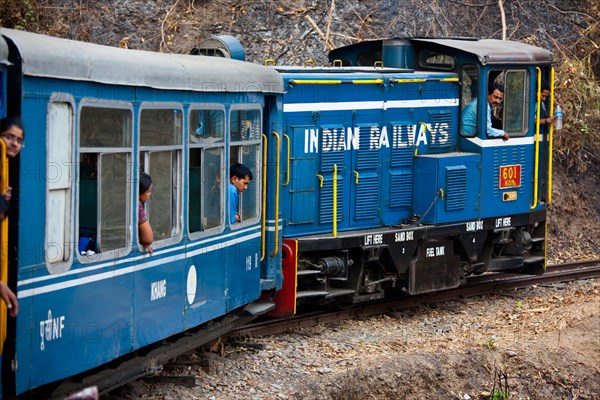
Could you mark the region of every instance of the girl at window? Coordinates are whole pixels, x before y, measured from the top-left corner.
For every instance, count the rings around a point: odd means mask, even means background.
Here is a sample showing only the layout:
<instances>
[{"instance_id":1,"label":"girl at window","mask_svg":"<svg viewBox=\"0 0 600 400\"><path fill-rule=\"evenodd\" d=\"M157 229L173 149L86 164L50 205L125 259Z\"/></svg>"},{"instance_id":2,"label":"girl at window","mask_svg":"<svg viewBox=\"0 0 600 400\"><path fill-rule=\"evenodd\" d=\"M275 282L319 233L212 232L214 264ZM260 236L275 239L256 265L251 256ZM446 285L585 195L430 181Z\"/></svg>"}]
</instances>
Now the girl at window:
<instances>
[{"instance_id":1,"label":"girl at window","mask_svg":"<svg viewBox=\"0 0 600 400\"><path fill-rule=\"evenodd\" d=\"M2 118L0 121L0 137L6 145L6 154L8 158L13 158L17 157L24 146L24 128L19 118ZM0 193L7 201L11 200L12 189L9 185L4 193Z\"/></svg>"},{"instance_id":2,"label":"girl at window","mask_svg":"<svg viewBox=\"0 0 600 400\"><path fill-rule=\"evenodd\" d=\"M139 180L139 190L138 213L138 235L140 244L148 251L149 255L153 255L153 250L151 246L153 241L153 232L147 217L145 209L145 204L152 194L152 179L147 173L141 172Z\"/></svg>"}]
</instances>

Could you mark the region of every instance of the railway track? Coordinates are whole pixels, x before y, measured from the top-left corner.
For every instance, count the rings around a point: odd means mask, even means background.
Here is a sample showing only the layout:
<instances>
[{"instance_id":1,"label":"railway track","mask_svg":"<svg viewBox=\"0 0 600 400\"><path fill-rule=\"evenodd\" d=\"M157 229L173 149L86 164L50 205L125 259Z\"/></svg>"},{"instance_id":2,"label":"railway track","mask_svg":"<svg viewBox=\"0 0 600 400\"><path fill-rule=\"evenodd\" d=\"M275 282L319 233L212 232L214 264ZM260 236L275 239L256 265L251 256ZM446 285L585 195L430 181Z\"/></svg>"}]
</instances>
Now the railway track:
<instances>
[{"instance_id":1,"label":"railway track","mask_svg":"<svg viewBox=\"0 0 600 400\"><path fill-rule=\"evenodd\" d=\"M493 293L518 288L522 288L538 284L547 284L600 277L600 259L552 265L548 266L545 274L538 276L515 274L486 274L469 278L466 284L456 289L414 296L409 296L368 305L360 306L347 310L324 312L311 312L284 320L264 320L259 322L243 314L230 316L221 321L174 338L158 346L121 363L104 369L93 375L65 381L49 393L44 390L33 392L23 398L39 398L43 391L44 398L62 399L68 394L89 386L97 386L101 394L106 394L132 381L161 371L164 365L178 357L219 338L224 341L234 341L244 338L274 335L300 328L341 321L353 318L360 318L412 308L422 304L430 304Z\"/></svg>"},{"instance_id":2,"label":"railway track","mask_svg":"<svg viewBox=\"0 0 600 400\"><path fill-rule=\"evenodd\" d=\"M319 311L297 316L286 320L266 320L252 323L248 325L237 329L226 335L227 339L232 340L242 338L264 336L279 334L295 329L321 324L341 321L353 318L364 318L370 316L412 308L422 304L438 303L513 289L528 287L533 285L572 281L600 277L600 259L549 265L543 275L532 275L497 273L488 274L470 277L465 285L458 288L444 291L383 301L379 303L360 306L347 310L325 312Z\"/></svg>"}]
</instances>

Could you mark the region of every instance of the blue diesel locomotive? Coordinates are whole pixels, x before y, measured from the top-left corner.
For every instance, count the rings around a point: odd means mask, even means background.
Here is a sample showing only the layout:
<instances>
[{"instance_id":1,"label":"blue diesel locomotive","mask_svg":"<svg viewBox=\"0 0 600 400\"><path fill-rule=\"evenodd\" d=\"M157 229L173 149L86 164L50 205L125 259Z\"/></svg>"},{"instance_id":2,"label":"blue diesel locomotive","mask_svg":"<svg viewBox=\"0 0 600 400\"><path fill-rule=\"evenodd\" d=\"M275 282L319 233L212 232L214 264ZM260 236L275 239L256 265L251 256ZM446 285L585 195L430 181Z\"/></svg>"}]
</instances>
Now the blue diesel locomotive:
<instances>
[{"instance_id":1,"label":"blue diesel locomotive","mask_svg":"<svg viewBox=\"0 0 600 400\"><path fill-rule=\"evenodd\" d=\"M243 61L243 49L230 38L210 41L215 48L200 48L194 53L224 56L162 54L105 47L7 29L0 30L0 115L18 115L24 120L27 146L3 174L1 184L13 186L10 217L3 221L0 277L16 292L20 304L17 319L7 317L3 303L1 313L3 393L20 394L124 358L166 338L207 325L239 311L282 317L294 316L298 304L349 306L395 294L416 294L456 287L470 274L496 271L543 272L545 265L546 207L550 200L552 131L541 135L536 122L541 81L553 79L552 53L513 41L414 38L364 42L331 52L332 67L315 67L310 63L297 67L261 66ZM145 171L153 177L154 189L146 210L154 232L154 255L148 255L138 243L138 175ZM228 168L239 161L250 167L254 179L240 199L241 222L230 224ZM461 130L462 110L478 97L475 133ZM488 112L486 90L493 83L504 85L504 104ZM509 135L508 141L486 135L488 113L493 123Z\"/></svg>"}]
</instances>

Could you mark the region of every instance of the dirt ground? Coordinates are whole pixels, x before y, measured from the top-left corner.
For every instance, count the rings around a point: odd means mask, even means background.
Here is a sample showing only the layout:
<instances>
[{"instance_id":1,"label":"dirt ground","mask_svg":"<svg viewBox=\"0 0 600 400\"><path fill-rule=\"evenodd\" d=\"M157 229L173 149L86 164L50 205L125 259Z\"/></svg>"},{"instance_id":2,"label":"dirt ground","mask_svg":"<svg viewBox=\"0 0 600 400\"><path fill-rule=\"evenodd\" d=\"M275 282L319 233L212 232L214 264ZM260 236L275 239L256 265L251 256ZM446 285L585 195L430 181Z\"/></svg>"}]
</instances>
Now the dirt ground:
<instances>
[{"instance_id":1,"label":"dirt ground","mask_svg":"<svg viewBox=\"0 0 600 400\"><path fill-rule=\"evenodd\" d=\"M540 286L451 302L365 319L301 329L283 335L250 339L246 343L225 346L223 356L212 353L194 354L179 360L163 372L163 376L194 376L196 385L192 387L143 380L133 383L113 394L112 399L184 399L234 400L315 399L341 400L426 399L504 399L499 393L507 394L509 399L600 399L600 279ZM210 367L208 372L201 368L208 360Z\"/></svg>"}]
</instances>

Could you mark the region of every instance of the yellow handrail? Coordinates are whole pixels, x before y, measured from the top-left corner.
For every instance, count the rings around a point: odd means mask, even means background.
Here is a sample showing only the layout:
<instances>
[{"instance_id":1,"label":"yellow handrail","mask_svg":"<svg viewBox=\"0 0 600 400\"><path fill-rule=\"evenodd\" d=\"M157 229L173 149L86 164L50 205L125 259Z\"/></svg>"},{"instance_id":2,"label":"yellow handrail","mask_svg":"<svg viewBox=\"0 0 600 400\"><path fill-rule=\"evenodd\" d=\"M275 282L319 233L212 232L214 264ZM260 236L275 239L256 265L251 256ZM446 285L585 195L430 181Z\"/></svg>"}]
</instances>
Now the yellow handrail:
<instances>
[{"instance_id":1,"label":"yellow handrail","mask_svg":"<svg viewBox=\"0 0 600 400\"><path fill-rule=\"evenodd\" d=\"M353 171L353 174L355 174L355 184L358 184L359 179L359 175L358 171Z\"/></svg>"},{"instance_id":2,"label":"yellow handrail","mask_svg":"<svg viewBox=\"0 0 600 400\"><path fill-rule=\"evenodd\" d=\"M324 177L322 175L318 174L316 175L319 180L320 184L319 182L319 187L322 187L323 185Z\"/></svg>"},{"instance_id":3,"label":"yellow handrail","mask_svg":"<svg viewBox=\"0 0 600 400\"><path fill-rule=\"evenodd\" d=\"M4 284L8 284L8 217L5 217L0 223L0 279ZM8 186L8 162L6 154L6 147L4 141L0 139L0 161L2 165L0 167L1 172L0 181L0 193L4 193ZM3 345L7 335L7 311L6 304L2 301L0 305L0 353L2 355Z\"/></svg>"},{"instance_id":4,"label":"yellow handrail","mask_svg":"<svg viewBox=\"0 0 600 400\"><path fill-rule=\"evenodd\" d=\"M266 204L267 170L267 153L268 138L264 133L262 136L263 140L263 156L262 169L263 173L262 180L262 207L261 230L261 256L260 261L263 261L265 256L266 242Z\"/></svg>"},{"instance_id":5,"label":"yellow handrail","mask_svg":"<svg viewBox=\"0 0 600 400\"><path fill-rule=\"evenodd\" d=\"M304 84L317 85L326 85L349 84L371 84L382 85L385 81L382 79L359 79L349 80L327 79L293 79L289 80L289 85L300 85Z\"/></svg>"},{"instance_id":6,"label":"yellow handrail","mask_svg":"<svg viewBox=\"0 0 600 400\"><path fill-rule=\"evenodd\" d=\"M538 179L539 157L539 136L540 120L541 98L541 69L538 67L536 67L537 73L537 97L536 120L536 131L535 150L534 173L534 185L533 204L530 209L533 209L537 207L538 199Z\"/></svg>"},{"instance_id":7,"label":"yellow handrail","mask_svg":"<svg viewBox=\"0 0 600 400\"><path fill-rule=\"evenodd\" d=\"M405 79L396 79L394 78L389 80L392 83L412 83L425 82L428 80L424 78Z\"/></svg>"},{"instance_id":8,"label":"yellow handrail","mask_svg":"<svg viewBox=\"0 0 600 400\"><path fill-rule=\"evenodd\" d=\"M279 228L278 224L279 216L279 195L280 173L280 137L278 133L274 131L272 133L276 138L276 145L275 184L275 204L274 221L275 225L274 236L274 250L270 257L275 257L278 253L278 234Z\"/></svg>"},{"instance_id":9,"label":"yellow handrail","mask_svg":"<svg viewBox=\"0 0 600 400\"><path fill-rule=\"evenodd\" d=\"M333 233L332 233L335 238L337 235L337 164L334 164L333 179Z\"/></svg>"},{"instance_id":10,"label":"yellow handrail","mask_svg":"<svg viewBox=\"0 0 600 400\"><path fill-rule=\"evenodd\" d=\"M290 148L291 142L290 138L287 134L283 134L283 135L287 140L287 165L286 178L286 182L281 186L286 186L289 184L290 178L290 165L291 151L290 153L291 146Z\"/></svg>"},{"instance_id":11,"label":"yellow handrail","mask_svg":"<svg viewBox=\"0 0 600 400\"><path fill-rule=\"evenodd\" d=\"M549 205L551 203L552 195L552 185L553 163L553 142L554 124L551 124L549 130L548 168L548 190L547 201ZM554 114L554 98L555 76L555 71L553 66L551 69L551 77L550 108L549 115L552 117Z\"/></svg>"},{"instance_id":12,"label":"yellow handrail","mask_svg":"<svg viewBox=\"0 0 600 400\"><path fill-rule=\"evenodd\" d=\"M345 83L350 83L350 82L354 84L375 84L380 85L384 83L384 80L382 79L356 79L358 80L346 81L342 82Z\"/></svg>"}]
</instances>

